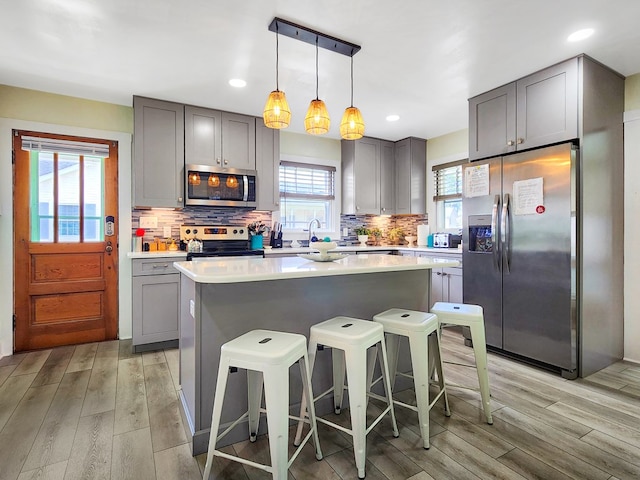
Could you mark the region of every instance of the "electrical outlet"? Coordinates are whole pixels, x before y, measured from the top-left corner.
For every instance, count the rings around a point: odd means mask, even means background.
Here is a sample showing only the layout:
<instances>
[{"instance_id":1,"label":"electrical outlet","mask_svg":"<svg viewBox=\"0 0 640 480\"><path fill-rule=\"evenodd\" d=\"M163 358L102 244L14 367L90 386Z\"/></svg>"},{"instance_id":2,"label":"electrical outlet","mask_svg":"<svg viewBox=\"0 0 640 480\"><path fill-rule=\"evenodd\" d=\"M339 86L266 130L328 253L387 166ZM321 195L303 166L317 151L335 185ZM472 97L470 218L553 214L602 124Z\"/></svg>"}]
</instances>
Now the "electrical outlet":
<instances>
[{"instance_id":1,"label":"electrical outlet","mask_svg":"<svg viewBox=\"0 0 640 480\"><path fill-rule=\"evenodd\" d=\"M164 226L163 229L163 236L166 238L170 238L172 234L172 231L171 226Z\"/></svg>"},{"instance_id":2,"label":"electrical outlet","mask_svg":"<svg viewBox=\"0 0 640 480\"><path fill-rule=\"evenodd\" d=\"M348 228L349 227L344 227L342 230L342 235L343 237L347 237L349 235Z\"/></svg>"},{"instance_id":3,"label":"electrical outlet","mask_svg":"<svg viewBox=\"0 0 640 480\"><path fill-rule=\"evenodd\" d=\"M141 216L140 219L140 228L157 228L157 217L153 216Z\"/></svg>"}]
</instances>

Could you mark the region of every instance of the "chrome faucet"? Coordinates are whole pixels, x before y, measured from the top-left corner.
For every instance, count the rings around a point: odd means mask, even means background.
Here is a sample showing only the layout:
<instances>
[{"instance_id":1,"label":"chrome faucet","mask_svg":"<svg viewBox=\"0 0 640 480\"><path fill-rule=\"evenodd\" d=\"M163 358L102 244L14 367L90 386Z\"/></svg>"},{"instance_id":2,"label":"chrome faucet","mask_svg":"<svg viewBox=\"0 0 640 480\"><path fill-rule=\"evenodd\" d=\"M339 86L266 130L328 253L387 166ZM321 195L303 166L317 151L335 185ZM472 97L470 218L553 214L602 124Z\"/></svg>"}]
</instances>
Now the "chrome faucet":
<instances>
[{"instance_id":1,"label":"chrome faucet","mask_svg":"<svg viewBox=\"0 0 640 480\"><path fill-rule=\"evenodd\" d=\"M317 228L321 228L321 222L316 218L315 218L310 221L308 228L309 232L308 238L309 246L311 242L311 239L315 234L312 229L314 223L314 221L317 227Z\"/></svg>"}]
</instances>

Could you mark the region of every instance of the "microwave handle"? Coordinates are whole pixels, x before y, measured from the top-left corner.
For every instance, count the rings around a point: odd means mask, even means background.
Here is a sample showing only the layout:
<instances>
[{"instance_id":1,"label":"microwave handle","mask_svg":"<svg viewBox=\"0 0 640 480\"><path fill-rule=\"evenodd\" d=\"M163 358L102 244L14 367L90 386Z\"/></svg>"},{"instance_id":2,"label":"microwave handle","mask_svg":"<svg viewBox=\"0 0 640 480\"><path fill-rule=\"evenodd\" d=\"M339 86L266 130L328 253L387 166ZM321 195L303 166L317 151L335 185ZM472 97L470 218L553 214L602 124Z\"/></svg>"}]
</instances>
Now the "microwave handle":
<instances>
[{"instance_id":1,"label":"microwave handle","mask_svg":"<svg viewBox=\"0 0 640 480\"><path fill-rule=\"evenodd\" d=\"M249 187L249 181L247 176L245 174L243 177L243 201L248 201Z\"/></svg>"}]
</instances>

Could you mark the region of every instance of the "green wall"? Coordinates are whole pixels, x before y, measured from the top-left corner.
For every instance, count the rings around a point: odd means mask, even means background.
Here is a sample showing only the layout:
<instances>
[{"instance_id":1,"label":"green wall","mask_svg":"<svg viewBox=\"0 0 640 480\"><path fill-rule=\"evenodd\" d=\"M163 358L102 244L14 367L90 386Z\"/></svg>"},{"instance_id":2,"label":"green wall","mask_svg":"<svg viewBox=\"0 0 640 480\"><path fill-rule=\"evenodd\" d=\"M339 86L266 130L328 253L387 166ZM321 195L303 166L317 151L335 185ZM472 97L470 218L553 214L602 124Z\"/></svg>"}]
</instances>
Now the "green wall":
<instances>
[{"instance_id":1,"label":"green wall","mask_svg":"<svg viewBox=\"0 0 640 480\"><path fill-rule=\"evenodd\" d=\"M640 73L627 77L625 81L625 111L631 111L640 109Z\"/></svg>"},{"instance_id":2,"label":"green wall","mask_svg":"<svg viewBox=\"0 0 640 480\"><path fill-rule=\"evenodd\" d=\"M0 117L60 125L74 126L93 129L133 133L133 108L131 107L90 100L4 85L0 85Z\"/></svg>"}]
</instances>

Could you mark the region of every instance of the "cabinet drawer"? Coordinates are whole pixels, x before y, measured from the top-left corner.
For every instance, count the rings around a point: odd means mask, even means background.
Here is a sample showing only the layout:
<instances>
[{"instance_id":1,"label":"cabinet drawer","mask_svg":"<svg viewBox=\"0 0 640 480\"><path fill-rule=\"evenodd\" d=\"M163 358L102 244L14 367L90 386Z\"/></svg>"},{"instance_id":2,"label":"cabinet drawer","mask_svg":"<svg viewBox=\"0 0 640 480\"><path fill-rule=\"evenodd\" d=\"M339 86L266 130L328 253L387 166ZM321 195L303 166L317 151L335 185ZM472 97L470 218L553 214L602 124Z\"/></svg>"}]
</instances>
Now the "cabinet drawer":
<instances>
[{"instance_id":1,"label":"cabinet drawer","mask_svg":"<svg viewBox=\"0 0 640 480\"><path fill-rule=\"evenodd\" d=\"M174 274L179 273L173 266L173 261L182 261L185 259L179 258L175 258L158 259L134 259L132 272L133 276L150 275Z\"/></svg>"}]
</instances>

